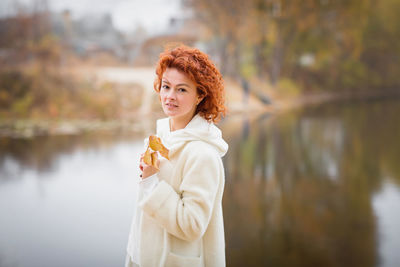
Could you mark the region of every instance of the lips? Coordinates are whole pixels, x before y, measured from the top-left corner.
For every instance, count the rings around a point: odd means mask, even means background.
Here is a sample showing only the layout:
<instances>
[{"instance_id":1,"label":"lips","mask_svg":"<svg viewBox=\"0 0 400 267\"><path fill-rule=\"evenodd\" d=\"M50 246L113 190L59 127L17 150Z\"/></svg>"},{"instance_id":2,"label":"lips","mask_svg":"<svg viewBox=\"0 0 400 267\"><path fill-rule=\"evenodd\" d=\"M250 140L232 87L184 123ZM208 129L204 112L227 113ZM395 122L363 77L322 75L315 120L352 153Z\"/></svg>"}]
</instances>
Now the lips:
<instances>
[{"instance_id":1,"label":"lips","mask_svg":"<svg viewBox=\"0 0 400 267\"><path fill-rule=\"evenodd\" d=\"M166 103L165 105L170 108L174 108L178 107L178 105L171 103Z\"/></svg>"}]
</instances>

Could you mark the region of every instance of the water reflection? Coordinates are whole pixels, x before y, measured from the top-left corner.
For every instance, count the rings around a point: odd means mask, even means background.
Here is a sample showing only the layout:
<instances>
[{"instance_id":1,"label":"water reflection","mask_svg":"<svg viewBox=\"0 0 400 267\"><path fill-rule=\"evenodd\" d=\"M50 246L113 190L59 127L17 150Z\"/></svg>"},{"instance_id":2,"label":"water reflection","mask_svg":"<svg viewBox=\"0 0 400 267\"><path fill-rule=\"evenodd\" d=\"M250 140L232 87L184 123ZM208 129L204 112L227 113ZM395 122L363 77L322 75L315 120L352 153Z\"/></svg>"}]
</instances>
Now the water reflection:
<instances>
[{"instance_id":1,"label":"water reflection","mask_svg":"<svg viewBox=\"0 0 400 267\"><path fill-rule=\"evenodd\" d=\"M227 238L228 266L387 266L381 258L386 256L376 247L382 243L378 238L376 216L371 200L373 196L381 191L385 178L390 175L396 187L400 185L400 171L398 161L400 157L400 143L398 139L400 132L400 103L393 101L364 103L352 103L341 106L329 105L282 115L269 120L260 120L250 123L244 120L242 135L233 137L230 141L230 150L225 161L228 175L224 201Z\"/></svg>"},{"instance_id":2,"label":"water reflection","mask_svg":"<svg viewBox=\"0 0 400 267\"><path fill-rule=\"evenodd\" d=\"M390 267L400 261L398 250L400 241L398 216L400 193L400 143L398 139L400 135L400 102L392 101L327 105L274 116L266 115L256 118L231 117L220 125L231 148L224 159L226 171L226 182L224 202L227 266L375 266ZM0 266L123 266L125 248L136 197L135 178L138 174L137 161L143 145L143 136L85 135L79 136L41 137L30 139L0 139Z\"/></svg>"},{"instance_id":3,"label":"water reflection","mask_svg":"<svg viewBox=\"0 0 400 267\"><path fill-rule=\"evenodd\" d=\"M2 140L0 171L1 175L0 192L0 266L58 266L62 267L77 266L123 266L127 239L137 190L135 180L139 171L137 167L139 153L143 148L143 139L119 137L108 135L100 136L83 136L45 137L28 140Z\"/></svg>"},{"instance_id":4,"label":"water reflection","mask_svg":"<svg viewBox=\"0 0 400 267\"><path fill-rule=\"evenodd\" d=\"M0 183L12 180L17 180L21 178L21 171L30 169L40 173L50 173L56 171L60 158L73 154L77 151L85 151L88 153L98 153L101 149L105 149L113 147L115 143L121 140L130 141L135 141L143 137L111 134L104 133L102 134L70 135L50 136L40 136L33 138L19 139L0 137ZM40 179L43 179L44 175L39 175Z\"/></svg>"},{"instance_id":5,"label":"water reflection","mask_svg":"<svg viewBox=\"0 0 400 267\"><path fill-rule=\"evenodd\" d=\"M397 211L400 211L400 189L392 184L390 180L383 185L383 190L373 197L373 206L379 219L378 223L379 227L379 249L381 266L397 266L400 261L398 250L400 246L400 213Z\"/></svg>"}]
</instances>

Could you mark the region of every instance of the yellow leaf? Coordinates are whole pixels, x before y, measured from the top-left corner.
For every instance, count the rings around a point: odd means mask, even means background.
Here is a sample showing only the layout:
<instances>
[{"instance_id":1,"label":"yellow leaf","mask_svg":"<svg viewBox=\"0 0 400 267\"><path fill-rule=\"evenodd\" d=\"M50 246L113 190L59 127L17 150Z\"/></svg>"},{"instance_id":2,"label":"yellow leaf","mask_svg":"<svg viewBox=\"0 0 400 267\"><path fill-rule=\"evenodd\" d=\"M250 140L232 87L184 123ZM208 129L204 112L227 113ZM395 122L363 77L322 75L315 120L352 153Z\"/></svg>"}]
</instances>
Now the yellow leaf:
<instances>
[{"instance_id":1,"label":"yellow leaf","mask_svg":"<svg viewBox=\"0 0 400 267\"><path fill-rule=\"evenodd\" d=\"M151 154L152 163L153 167L154 167L158 170L159 170L158 165L157 167L158 153L156 152L154 152L152 153Z\"/></svg>"},{"instance_id":2,"label":"yellow leaf","mask_svg":"<svg viewBox=\"0 0 400 267\"><path fill-rule=\"evenodd\" d=\"M160 152L161 156L169 160L169 155L168 157L169 151L162 143L160 138L153 135L152 135L150 136L149 137L149 146L152 150Z\"/></svg>"},{"instance_id":3,"label":"yellow leaf","mask_svg":"<svg viewBox=\"0 0 400 267\"><path fill-rule=\"evenodd\" d=\"M150 147L148 147L143 157L143 159L144 163L148 165L152 165L152 161L151 152L149 148Z\"/></svg>"}]
</instances>

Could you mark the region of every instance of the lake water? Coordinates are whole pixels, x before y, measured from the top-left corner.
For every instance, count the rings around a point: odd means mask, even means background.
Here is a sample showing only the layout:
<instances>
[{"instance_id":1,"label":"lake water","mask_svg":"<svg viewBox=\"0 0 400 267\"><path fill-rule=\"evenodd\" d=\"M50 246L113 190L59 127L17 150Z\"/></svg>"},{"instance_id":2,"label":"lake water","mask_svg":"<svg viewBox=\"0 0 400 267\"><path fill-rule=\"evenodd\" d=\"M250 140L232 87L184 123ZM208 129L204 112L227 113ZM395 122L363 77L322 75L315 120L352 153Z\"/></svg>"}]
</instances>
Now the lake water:
<instances>
[{"instance_id":1,"label":"lake water","mask_svg":"<svg viewBox=\"0 0 400 267\"><path fill-rule=\"evenodd\" d=\"M372 266L395 267L400 261L400 146L400 102L386 100L354 103L331 104L272 116L267 114L255 118L231 117L220 125L231 149L224 158L226 173L226 184L223 204L225 222L227 266ZM0 267L18 267L123 266L127 239L136 201L136 178L139 173L137 162L143 147L143 136L121 136L116 134L40 137L29 139L0 138Z\"/></svg>"}]
</instances>

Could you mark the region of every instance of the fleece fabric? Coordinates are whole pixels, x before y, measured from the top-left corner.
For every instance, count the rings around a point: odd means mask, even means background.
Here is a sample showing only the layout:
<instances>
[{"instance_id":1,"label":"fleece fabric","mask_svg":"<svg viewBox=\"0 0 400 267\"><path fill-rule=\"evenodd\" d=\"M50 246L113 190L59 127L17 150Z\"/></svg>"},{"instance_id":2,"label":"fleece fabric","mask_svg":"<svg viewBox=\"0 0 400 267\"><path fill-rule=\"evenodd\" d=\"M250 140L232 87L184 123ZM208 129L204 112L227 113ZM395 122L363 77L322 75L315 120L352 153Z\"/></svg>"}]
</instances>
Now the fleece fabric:
<instances>
[{"instance_id":1,"label":"fleece fabric","mask_svg":"<svg viewBox=\"0 0 400 267\"><path fill-rule=\"evenodd\" d=\"M180 266L195 267L199 266L216 267L225 267L225 246L222 201L225 180L222 159L228 149L228 145L222 138L221 131L213 124L208 122L197 114L185 128L171 132L168 118L157 120L157 134L161 139L163 143L170 151L169 155L170 161L160 157L160 171L157 175L159 182L151 192L147 194L139 193L138 210L135 214L141 214L140 218L134 219L132 224L139 223L140 235L135 237L135 231L131 231L128 243L127 253L132 256L135 243L139 243L140 267L171 267ZM140 238L139 242L134 242L136 238Z\"/></svg>"}]
</instances>

